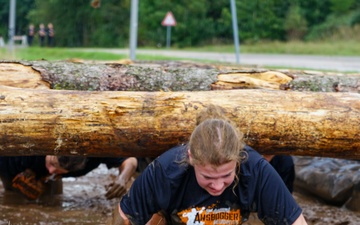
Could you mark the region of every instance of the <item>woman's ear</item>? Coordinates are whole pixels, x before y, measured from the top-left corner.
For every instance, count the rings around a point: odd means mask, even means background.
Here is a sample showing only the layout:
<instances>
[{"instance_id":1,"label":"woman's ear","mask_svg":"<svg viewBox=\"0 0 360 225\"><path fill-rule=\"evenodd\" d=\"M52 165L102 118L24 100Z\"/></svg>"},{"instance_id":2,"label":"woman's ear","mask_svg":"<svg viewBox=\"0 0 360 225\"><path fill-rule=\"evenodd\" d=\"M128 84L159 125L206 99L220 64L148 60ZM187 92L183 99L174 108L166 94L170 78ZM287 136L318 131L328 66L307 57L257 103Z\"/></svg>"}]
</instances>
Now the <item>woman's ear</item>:
<instances>
[{"instance_id":1,"label":"woman's ear","mask_svg":"<svg viewBox=\"0 0 360 225\"><path fill-rule=\"evenodd\" d=\"M191 165L193 165L193 160L192 155L190 149L187 150L187 151L189 159L190 166Z\"/></svg>"}]
</instances>

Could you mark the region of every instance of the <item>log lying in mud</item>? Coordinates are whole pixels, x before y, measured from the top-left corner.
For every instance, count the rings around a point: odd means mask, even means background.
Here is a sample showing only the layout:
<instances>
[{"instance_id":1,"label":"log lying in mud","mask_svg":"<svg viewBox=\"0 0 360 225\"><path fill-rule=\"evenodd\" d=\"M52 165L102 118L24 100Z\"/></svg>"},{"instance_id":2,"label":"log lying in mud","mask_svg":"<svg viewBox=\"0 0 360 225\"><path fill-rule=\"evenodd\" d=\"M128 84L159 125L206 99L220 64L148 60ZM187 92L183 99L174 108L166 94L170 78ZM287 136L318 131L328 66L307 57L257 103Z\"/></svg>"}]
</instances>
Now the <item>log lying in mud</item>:
<instances>
[{"instance_id":1,"label":"log lying in mud","mask_svg":"<svg viewBox=\"0 0 360 225\"><path fill-rule=\"evenodd\" d=\"M195 125L195 116L202 108L211 103L219 105L225 108L230 118L235 121L245 135L245 142L262 153L319 156L360 159L360 95L356 93L329 93L257 90L235 90L179 92L79 91L28 89L0 86L0 155L41 155L45 154L103 156L124 156L153 157L178 144L186 142Z\"/></svg>"}]
</instances>

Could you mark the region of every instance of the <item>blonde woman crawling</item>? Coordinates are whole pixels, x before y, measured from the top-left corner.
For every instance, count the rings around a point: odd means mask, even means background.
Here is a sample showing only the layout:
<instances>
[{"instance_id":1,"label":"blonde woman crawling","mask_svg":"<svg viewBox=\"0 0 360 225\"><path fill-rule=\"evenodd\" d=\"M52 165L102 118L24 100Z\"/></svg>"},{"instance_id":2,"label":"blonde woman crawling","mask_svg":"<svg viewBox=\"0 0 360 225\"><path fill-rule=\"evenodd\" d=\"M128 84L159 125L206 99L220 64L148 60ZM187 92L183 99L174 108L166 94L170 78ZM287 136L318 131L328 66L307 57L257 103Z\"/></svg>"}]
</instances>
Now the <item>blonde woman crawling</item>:
<instances>
[{"instance_id":1,"label":"blonde woman crawling","mask_svg":"<svg viewBox=\"0 0 360 225\"><path fill-rule=\"evenodd\" d=\"M198 115L196 127L192 133L187 144L172 148L154 160L135 181L129 191L122 199L119 205L120 224L134 224L138 225L151 224L200 224L204 225L221 224L241 224L245 222L251 212L257 212L258 218L265 224L292 224L296 225L307 224L302 213L301 209L276 171L260 154L250 147L244 144L241 134L236 126L226 118L223 108L211 105Z\"/></svg>"}]
</instances>

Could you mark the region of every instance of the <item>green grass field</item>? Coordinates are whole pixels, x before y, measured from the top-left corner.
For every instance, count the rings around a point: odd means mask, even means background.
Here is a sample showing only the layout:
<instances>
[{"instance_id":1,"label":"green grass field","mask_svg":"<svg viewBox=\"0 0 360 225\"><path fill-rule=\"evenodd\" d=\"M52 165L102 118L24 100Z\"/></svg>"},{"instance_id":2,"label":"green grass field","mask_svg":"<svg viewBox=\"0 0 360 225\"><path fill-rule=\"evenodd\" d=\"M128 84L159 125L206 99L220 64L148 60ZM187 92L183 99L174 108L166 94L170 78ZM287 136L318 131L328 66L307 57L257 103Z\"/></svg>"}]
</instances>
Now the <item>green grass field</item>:
<instances>
[{"instance_id":1,"label":"green grass field","mask_svg":"<svg viewBox=\"0 0 360 225\"><path fill-rule=\"evenodd\" d=\"M360 56L360 43L353 41L348 41L340 42L335 42L265 42L253 44L242 45L240 44L240 53L258 53L281 54L298 54L321 55L344 56ZM6 48L0 48L0 60L38 60L42 59L49 60L81 59L88 60L117 60L129 58L128 54L117 54L98 51L84 51L80 48L51 48L29 47L28 48L17 47L11 52ZM215 46L210 46L179 49L171 48L171 50L193 51L206 52L234 52L234 46L230 45L223 46L213 45ZM179 60L179 58L160 56L137 55L137 60ZM143 48L147 50L152 48Z\"/></svg>"},{"instance_id":2,"label":"green grass field","mask_svg":"<svg viewBox=\"0 0 360 225\"><path fill-rule=\"evenodd\" d=\"M321 42L263 42L252 44L240 45L240 51L243 53L259 53L280 54L319 55L344 56L360 56L360 43L354 40L354 41L327 41ZM234 46L207 46L200 48L189 48L185 50L207 51L226 52L234 52Z\"/></svg>"}]
</instances>

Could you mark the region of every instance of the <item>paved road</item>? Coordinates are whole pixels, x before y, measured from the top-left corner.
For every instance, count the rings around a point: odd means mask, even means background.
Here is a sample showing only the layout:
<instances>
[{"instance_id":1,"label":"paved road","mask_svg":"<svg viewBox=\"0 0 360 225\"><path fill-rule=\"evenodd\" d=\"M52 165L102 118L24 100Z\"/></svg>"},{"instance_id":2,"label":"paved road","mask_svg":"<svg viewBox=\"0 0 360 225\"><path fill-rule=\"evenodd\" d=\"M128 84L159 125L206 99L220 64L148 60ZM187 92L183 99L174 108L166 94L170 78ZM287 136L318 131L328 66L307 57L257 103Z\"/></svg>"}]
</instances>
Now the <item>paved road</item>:
<instances>
[{"instance_id":1,"label":"paved road","mask_svg":"<svg viewBox=\"0 0 360 225\"><path fill-rule=\"evenodd\" d=\"M263 66L306 69L331 70L345 72L360 72L360 56L356 57L346 56L325 56L303 55L266 54L240 54L240 64L244 65ZM214 61L236 63L236 55L229 53L199 52L172 50L137 50L135 55L169 56L190 59L195 59L210 60ZM99 49L97 50L121 54L129 54L129 49Z\"/></svg>"}]
</instances>

